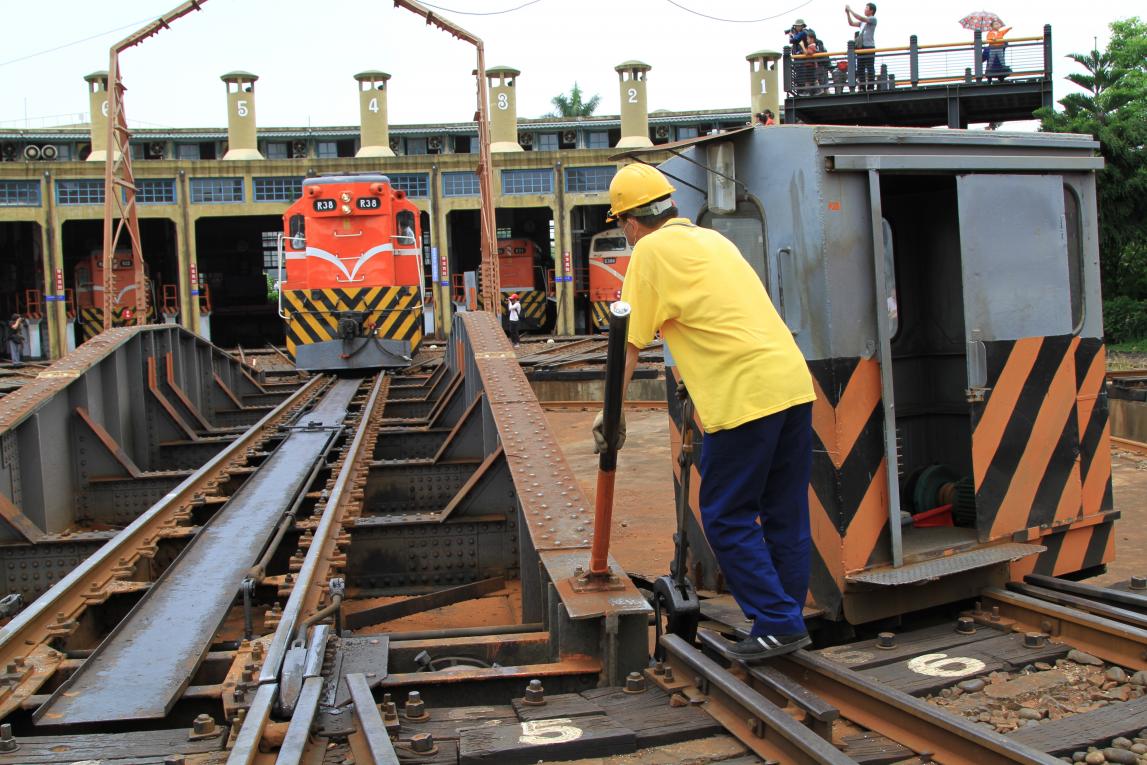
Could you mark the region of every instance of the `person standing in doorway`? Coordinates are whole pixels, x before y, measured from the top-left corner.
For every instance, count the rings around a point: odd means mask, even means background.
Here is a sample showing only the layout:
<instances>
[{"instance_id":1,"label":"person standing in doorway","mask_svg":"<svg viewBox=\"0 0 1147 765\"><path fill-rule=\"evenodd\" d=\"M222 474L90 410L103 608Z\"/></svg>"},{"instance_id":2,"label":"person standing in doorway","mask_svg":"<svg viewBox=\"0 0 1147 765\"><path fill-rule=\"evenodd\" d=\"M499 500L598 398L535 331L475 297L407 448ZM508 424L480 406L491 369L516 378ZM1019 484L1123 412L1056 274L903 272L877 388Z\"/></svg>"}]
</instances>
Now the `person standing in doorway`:
<instances>
[{"instance_id":1,"label":"person standing in doorway","mask_svg":"<svg viewBox=\"0 0 1147 765\"><path fill-rule=\"evenodd\" d=\"M521 307L517 293L511 293L508 298L507 307L509 335L513 346L518 348L519 344L519 334Z\"/></svg>"},{"instance_id":2,"label":"person standing in doorway","mask_svg":"<svg viewBox=\"0 0 1147 765\"><path fill-rule=\"evenodd\" d=\"M856 45L857 49L863 49L871 51L866 53L857 55L857 85L860 90L875 90L875 53L870 50L875 48L875 30L877 23L875 3L867 3L864 8L865 12L863 16L852 10L850 6L846 5L846 17L850 25L859 29Z\"/></svg>"},{"instance_id":3,"label":"person standing in doorway","mask_svg":"<svg viewBox=\"0 0 1147 765\"><path fill-rule=\"evenodd\" d=\"M810 536L808 493L812 454L811 403L815 398L811 375L793 336L775 309L759 277L732 241L714 230L700 227L679 216L671 195L675 189L658 169L638 162L619 169L610 185L611 216L616 218L633 250L620 297L631 306L624 380L626 387L636 367L640 349L650 344L659 331L680 372L704 429L700 463L700 510L704 532L730 591L753 625L749 636L729 648L730 657L751 662L791 652L811 643L802 617L810 573ZM597 451L607 448L600 413L592 430ZM622 448L625 433L623 423L613 448Z\"/></svg>"},{"instance_id":4,"label":"person standing in doorway","mask_svg":"<svg viewBox=\"0 0 1147 765\"><path fill-rule=\"evenodd\" d=\"M26 321L19 313L13 313L9 321L7 327L7 349L11 360L13 364L22 364L22 349L25 341L24 336L24 329L26 325Z\"/></svg>"}]
</instances>

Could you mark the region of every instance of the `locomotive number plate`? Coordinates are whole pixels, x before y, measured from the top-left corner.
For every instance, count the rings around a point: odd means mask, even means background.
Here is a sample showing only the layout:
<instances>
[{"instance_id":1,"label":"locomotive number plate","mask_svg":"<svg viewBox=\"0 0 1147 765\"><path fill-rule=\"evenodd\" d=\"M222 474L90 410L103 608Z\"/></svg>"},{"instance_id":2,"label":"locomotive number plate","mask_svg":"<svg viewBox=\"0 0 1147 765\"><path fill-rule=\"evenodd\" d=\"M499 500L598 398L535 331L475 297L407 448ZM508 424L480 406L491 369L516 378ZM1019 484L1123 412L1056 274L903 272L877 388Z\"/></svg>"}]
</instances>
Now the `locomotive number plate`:
<instances>
[{"instance_id":1,"label":"locomotive number plate","mask_svg":"<svg viewBox=\"0 0 1147 765\"><path fill-rule=\"evenodd\" d=\"M616 262L616 258L608 257L602 259L602 262L607 265L615 264Z\"/></svg>"},{"instance_id":2,"label":"locomotive number plate","mask_svg":"<svg viewBox=\"0 0 1147 765\"><path fill-rule=\"evenodd\" d=\"M334 211L336 208L336 201L332 199L318 199L313 202L313 209L317 212L323 212Z\"/></svg>"},{"instance_id":3,"label":"locomotive number plate","mask_svg":"<svg viewBox=\"0 0 1147 765\"><path fill-rule=\"evenodd\" d=\"M357 208L361 210L372 210L380 208L380 199L377 197L359 197L356 201Z\"/></svg>"}]
</instances>

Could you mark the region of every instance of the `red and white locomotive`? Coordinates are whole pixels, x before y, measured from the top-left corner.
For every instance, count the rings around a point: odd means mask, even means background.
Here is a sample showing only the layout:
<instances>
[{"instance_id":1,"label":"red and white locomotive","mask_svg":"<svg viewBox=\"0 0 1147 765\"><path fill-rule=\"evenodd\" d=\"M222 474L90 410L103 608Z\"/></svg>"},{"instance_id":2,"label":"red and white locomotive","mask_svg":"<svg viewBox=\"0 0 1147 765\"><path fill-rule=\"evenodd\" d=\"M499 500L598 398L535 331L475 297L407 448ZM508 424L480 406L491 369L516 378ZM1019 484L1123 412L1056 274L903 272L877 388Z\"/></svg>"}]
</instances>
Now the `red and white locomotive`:
<instances>
[{"instance_id":1,"label":"red and white locomotive","mask_svg":"<svg viewBox=\"0 0 1147 765\"><path fill-rule=\"evenodd\" d=\"M388 178L380 174L310 177L302 182L302 197L286 210L280 249L280 314L287 323L287 347L299 368L313 370L392 368L408 366L422 338L422 279L419 210L402 191L393 189Z\"/></svg>"}]
</instances>

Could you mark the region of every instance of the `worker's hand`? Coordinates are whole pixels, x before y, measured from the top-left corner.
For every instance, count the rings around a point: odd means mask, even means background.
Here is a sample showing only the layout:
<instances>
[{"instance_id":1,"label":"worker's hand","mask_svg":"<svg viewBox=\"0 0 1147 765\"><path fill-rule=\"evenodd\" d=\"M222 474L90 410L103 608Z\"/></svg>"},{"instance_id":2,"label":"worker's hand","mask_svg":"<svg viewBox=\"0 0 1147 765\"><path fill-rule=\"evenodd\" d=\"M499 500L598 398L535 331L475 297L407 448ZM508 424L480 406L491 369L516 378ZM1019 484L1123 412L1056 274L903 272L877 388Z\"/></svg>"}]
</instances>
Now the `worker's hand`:
<instances>
[{"instance_id":1,"label":"worker's hand","mask_svg":"<svg viewBox=\"0 0 1147 765\"><path fill-rule=\"evenodd\" d=\"M592 431L594 442L594 453L599 454L605 451L607 447L605 435L603 431L604 423L604 412L602 411L597 414L593 424ZM620 417L614 450L617 451L623 447L626 439L626 426L624 414L623 412Z\"/></svg>"}]
</instances>

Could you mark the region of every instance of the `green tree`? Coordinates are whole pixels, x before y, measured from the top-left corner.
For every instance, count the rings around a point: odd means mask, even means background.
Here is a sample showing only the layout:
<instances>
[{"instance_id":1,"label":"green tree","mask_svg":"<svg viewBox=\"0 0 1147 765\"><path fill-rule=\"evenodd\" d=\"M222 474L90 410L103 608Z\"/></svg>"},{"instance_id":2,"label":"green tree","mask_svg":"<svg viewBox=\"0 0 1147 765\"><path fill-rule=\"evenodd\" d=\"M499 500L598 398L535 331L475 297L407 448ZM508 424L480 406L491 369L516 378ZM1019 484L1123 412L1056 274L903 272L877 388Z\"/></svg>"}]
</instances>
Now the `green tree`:
<instances>
[{"instance_id":1,"label":"green tree","mask_svg":"<svg viewBox=\"0 0 1147 765\"><path fill-rule=\"evenodd\" d=\"M600 102L600 95L595 95L587 100L583 100L583 93L576 81L568 95L563 93L552 98L551 102L555 108L551 116L560 117L582 117L591 116L596 109Z\"/></svg>"},{"instance_id":2,"label":"green tree","mask_svg":"<svg viewBox=\"0 0 1147 765\"><path fill-rule=\"evenodd\" d=\"M1136 17L1111 23L1112 36L1105 52L1074 53L1067 56L1085 71L1068 74L1067 79L1085 91L1072 93L1059 100L1063 110L1042 109L1037 113L1044 131L1089 134L1099 141L1105 166L1097 178L1102 279L1105 299L1121 296L1147 300L1147 147L1147 24Z\"/></svg>"}]
</instances>

